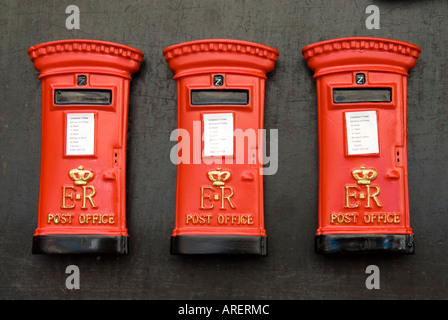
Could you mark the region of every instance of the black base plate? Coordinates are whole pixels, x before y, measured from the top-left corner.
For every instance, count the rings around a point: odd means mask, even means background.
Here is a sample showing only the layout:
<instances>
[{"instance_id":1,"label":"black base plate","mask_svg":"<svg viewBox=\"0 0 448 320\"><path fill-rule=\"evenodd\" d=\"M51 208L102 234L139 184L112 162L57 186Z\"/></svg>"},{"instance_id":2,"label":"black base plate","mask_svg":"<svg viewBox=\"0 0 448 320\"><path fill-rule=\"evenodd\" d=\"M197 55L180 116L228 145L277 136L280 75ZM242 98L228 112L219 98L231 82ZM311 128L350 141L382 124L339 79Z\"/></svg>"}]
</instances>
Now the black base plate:
<instances>
[{"instance_id":1,"label":"black base plate","mask_svg":"<svg viewBox=\"0 0 448 320\"><path fill-rule=\"evenodd\" d=\"M237 254L258 255L267 256L267 237L263 236L251 236L229 235L181 235L177 236L171 237L171 255L188 254Z\"/></svg>"},{"instance_id":2,"label":"black base plate","mask_svg":"<svg viewBox=\"0 0 448 320\"><path fill-rule=\"evenodd\" d=\"M380 253L385 252L410 254L414 254L415 245L414 242L414 236L405 234L332 234L330 235L317 235L315 238L315 248L317 253L372 253L376 252Z\"/></svg>"},{"instance_id":3,"label":"black base plate","mask_svg":"<svg viewBox=\"0 0 448 320\"><path fill-rule=\"evenodd\" d=\"M89 235L42 235L40 236L33 236L33 242L32 253L35 254L128 254L128 236Z\"/></svg>"}]
</instances>

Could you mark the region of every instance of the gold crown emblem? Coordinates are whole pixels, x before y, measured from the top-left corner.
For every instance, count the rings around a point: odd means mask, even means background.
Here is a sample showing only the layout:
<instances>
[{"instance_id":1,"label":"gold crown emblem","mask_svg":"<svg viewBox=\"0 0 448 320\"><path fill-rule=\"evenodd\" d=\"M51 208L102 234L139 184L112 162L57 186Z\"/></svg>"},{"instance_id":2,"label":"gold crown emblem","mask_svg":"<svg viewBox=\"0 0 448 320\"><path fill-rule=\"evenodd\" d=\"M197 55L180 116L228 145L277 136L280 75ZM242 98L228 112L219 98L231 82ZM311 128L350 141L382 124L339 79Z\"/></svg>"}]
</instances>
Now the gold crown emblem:
<instances>
[{"instance_id":1,"label":"gold crown emblem","mask_svg":"<svg viewBox=\"0 0 448 320\"><path fill-rule=\"evenodd\" d=\"M69 177L73 180L75 185L84 185L88 183L93 177L93 171L88 170L84 170L83 166L79 166L78 168L73 169L69 171Z\"/></svg>"},{"instance_id":2,"label":"gold crown emblem","mask_svg":"<svg viewBox=\"0 0 448 320\"><path fill-rule=\"evenodd\" d=\"M231 174L229 171L220 171L223 169L219 168L215 169L217 170L209 171L208 174L208 178L214 183L211 185L216 186L221 186L225 184L225 180L226 181L230 178Z\"/></svg>"},{"instance_id":3,"label":"gold crown emblem","mask_svg":"<svg viewBox=\"0 0 448 320\"><path fill-rule=\"evenodd\" d=\"M368 169L367 170L365 166L362 166L359 170L354 170L353 169L352 174L356 181L357 179L358 184L363 185L369 185L371 181L373 181L377 176L377 171L373 169Z\"/></svg>"}]
</instances>

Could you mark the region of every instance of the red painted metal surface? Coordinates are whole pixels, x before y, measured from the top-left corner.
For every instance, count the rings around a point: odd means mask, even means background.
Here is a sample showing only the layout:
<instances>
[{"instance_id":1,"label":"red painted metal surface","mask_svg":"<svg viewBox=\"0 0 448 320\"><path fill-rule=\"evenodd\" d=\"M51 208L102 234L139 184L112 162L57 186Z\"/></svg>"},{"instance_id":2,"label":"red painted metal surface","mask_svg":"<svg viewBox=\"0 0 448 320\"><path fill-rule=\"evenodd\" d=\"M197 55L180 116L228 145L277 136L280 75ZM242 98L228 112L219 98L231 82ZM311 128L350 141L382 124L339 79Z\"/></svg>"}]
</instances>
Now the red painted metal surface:
<instances>
[{"instance_id":1,"label":"red painted metal surface","mask_svg":"<svg viewBox=\"0 0 448 320\"><path fill-rule=\"evenodd\" d=\"M309 68L315 72L318 108L319 162L319 225L316 235L316 249L320 252L354 252L389 251L410 253L414 252L413 237L409 216L406 130L407 88L408 70L415 66L420 50L417 46L405 42L387 39L354 37L326 41L306 46L302 51Z\"/></svg>"},{"instance_id":2,"label":"red painted metal surface","mask_svg":"<svg viewBox=\"0 0 448 320\"><path fill-rule=\"evenodd\" d=\"M126 141L129 89L132 74L138 70L144 54L133 48L118 44L101 41L76 39L50 42L31 47L28 52L35 67L40 73L39 78L42 82L42 106L41 169L39 195L38 227L34 233L33 253L94 253L107 252L126 253L128 232L126 226L125 199Z\"/></svg>"},{"instance_id":3,"label":"red painted metal surface","mask_svg":"<svg viewBox=\"0 0 448 320\"><path fill-rule=\"evenodd\" d=\"M262 164L259 158L263 147L259 140L262 136L264 109L264 92L266 73L272 71L278 56L278 51L267 46L245 41L215 39L186 42L166 48L163 52L170 69L174 71L177 84L178 115L178 157L175 230L173 230L171 253L176 254L230 253L247 254L266 254L266 232L264 226L263 199L263 177L260 173ZM210 100L197 103L192 95L195 91L205 95L213 95L217 92L247 94L247 100L217 101ZM229 136L229 132L237 130L255 135L253 139L247 139L243 146L237 138ZM213 133L227 142L222 150L218 150L220 142L213 146ZM190 138L187 142L181 133L187 133ZM216 128L211 124L218 122Z\"/></svg>"}]
</instances>

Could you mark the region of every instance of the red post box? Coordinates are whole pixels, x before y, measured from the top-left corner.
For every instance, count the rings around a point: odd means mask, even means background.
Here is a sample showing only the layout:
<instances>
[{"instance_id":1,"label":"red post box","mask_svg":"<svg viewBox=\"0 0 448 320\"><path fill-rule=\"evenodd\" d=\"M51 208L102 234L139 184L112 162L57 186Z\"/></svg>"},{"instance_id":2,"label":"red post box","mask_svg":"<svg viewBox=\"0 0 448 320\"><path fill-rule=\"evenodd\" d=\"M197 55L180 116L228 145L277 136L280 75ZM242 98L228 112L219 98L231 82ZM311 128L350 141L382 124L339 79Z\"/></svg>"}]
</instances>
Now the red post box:
<instances>
[{"instance_id":1,"label":"red post box","mask_svg":"<svg viewBox=\"0 0 448 320\"><path fill-rule=\"evenodd\" d=\"M407 86L408 71L414 67L421 49L406 42L377 38L354 37L326 41L306 46L302 51L309 68L315 72L318 106L319 160L319 225L316 235L316 251L321 253L386 252L414 253L414 240L409 217L406 132Z\"/></svg>"},{"instance_id":2,"label":"red post box","mask_svg":"<svg viewBox=\"0 0 448 320\"><path fill-rule=\"evenodd\" d=\"M42 125L41 148L41 169L39 195L38 226L33 237L33 253L109 253L126 254L128 245L125 211L125 173L126 143L129 85L132 73L138 70L143 57L142 52L130 47L109 42L90 40L64 40L40 44L30 48L28 52L35 67L40 73L39 78L42 82Z\"/></svg>"},{"instance_id":3,"label":"red post box","mask_svg":"<svg viewBox=\"0 0 448 320\"><path fill-rule=\"evenodd\" d=\"M264 226L262 161L259 156L262 152L263 144L259 142L262 135L264 110L264 92L266 73L272 71L278 56L278 51L267 46L245 41L213 39L188 42L168 47L163 52L170 69L174 71L177 84L178 113L177 146L177 181L175 226L171 240L171 254L247 254L266 255L266 232Z\"/></svg>"}]
</instances>

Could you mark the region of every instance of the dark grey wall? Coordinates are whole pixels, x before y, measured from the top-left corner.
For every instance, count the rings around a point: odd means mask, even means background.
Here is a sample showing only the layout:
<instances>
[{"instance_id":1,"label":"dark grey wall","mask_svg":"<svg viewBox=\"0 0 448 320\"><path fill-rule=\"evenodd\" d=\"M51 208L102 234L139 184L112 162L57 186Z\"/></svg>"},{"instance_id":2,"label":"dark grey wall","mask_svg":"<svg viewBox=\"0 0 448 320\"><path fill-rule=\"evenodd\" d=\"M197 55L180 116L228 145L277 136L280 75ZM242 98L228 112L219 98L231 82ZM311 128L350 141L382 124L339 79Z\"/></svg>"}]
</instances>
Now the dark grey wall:
<instances>
[{"instance_id":1,"label":"dark grey wall","mask_svg":"<svg viewBox=\"0 0 448 320\"><path fill-rule=\"evenodd\" d=\"M0 298L7 299L336 299L448 299L447 279L448 251L447 173L448 131L447 93L448 1L293 0L165 1L28 1L0 0ZM169 153L174 144L169 138L172 130L176 128L176 84L162 54L163 48L177 43L205 38L227 38L251 41L277 48L281 53L275 69L269 76L266 87L265 128L279 130L279 169L276 175L265 177L265 223L269 238L268 257L193 257L169 256L169 245L174 219L176 166L170 162ZM372 256L330 257L314 254L314 236L317 226L317 117L315 84L301 54L301 49L310 43L347 36L376 36L406 41L421 46L422 52L416 67L410 73L408 92L408 151L411 222L416 238L416 254L412 256ZM127 214L130 237L130 254L122 257L92 256L44 256L31 254L32 237L37 221L40 156L41 104L41 84L26 51L29 47L43 42L72 38L84 38L110 41L132 46L144 52L144 61L131 86L128 140ZM67 290L65 268L70 264L78 265L81 273L81 290ZM367 290L365 268L372 264L381 268L381 290ZM370 4L378 5L381 13L381 29L367 30L365 9ZM80 8L80 30L67 30L65 8L72 3Z\"/></svg>"}]
</instances>

